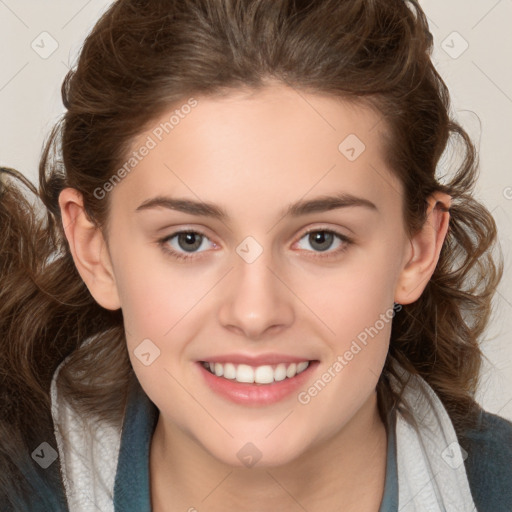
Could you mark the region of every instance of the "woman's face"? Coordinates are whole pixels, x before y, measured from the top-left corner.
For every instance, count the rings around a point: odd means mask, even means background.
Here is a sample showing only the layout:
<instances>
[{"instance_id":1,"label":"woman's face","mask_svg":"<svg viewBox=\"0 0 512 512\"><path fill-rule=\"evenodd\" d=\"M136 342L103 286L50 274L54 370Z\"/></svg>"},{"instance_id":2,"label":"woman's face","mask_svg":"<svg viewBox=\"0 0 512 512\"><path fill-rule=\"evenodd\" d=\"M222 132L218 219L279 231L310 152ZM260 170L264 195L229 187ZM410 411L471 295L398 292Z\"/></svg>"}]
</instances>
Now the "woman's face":
<instances>
[{"instance_id":1,"label":"woman's face","mask_svg":"<svg viewBox=\"0 0 512 512\"><path fill-rule=\"evenodd\" d=\"M221 98L197 97L170 110L135 141L127 175L109 192L111 203L108 246L126 329L130 359L143 389L159 409L163 424L178 429L220 461L239 466L261 456L260 465L285 464L337 434L366 406L375 404L375 388L387 354L397 282L411 252L402 219L402 186L383 162L379 117L371 111L327 97L299 92L284 86L273 86L251 95L240 92ZM310 362L308 368L294 377L293 363ZM210 374L201 362L218 362L212 369L223 376ZM260 383L237 382L246 381L256 377Z\"/></svg>"}]
</instances>

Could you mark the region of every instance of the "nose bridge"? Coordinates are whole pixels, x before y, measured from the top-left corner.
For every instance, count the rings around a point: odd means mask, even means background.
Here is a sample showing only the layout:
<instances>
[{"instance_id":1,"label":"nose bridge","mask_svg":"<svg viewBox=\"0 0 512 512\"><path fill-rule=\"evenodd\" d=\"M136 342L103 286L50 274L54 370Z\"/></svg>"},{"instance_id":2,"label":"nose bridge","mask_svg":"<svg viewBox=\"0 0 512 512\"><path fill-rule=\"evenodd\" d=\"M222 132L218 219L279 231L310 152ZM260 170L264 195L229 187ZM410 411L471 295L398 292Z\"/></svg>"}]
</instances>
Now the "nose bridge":
<instances>
[{"instance_id":1,"label":"nose bridge","mask_svg":"<svg viewBox=\"0 0 512 512\"><path fill-rule=\"evenodd\" d=\"M278 278L279 272L276 268L276 263L272 256L272 251L270 247L265 247L253 237L247 237L237 246L234 261L234 268L228 279L227 288L227 293L222 302L219 313L219 319L223 326L241 331L249 338L258 338L268 329L272 327L289 325L293 320L292 294L283 283L284 277Z\"/></svg>"}]
</instances>

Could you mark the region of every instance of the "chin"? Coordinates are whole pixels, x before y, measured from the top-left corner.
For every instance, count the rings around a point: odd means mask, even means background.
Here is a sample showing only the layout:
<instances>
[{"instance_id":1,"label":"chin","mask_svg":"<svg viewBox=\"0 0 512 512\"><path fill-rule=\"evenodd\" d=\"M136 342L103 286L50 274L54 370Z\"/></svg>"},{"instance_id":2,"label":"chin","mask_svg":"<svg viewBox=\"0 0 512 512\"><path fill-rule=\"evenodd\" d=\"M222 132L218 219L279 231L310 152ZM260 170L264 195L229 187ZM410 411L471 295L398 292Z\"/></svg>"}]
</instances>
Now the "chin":
<instances>
[{"instance_id":1,"label":"chin","mask_svg":"<svg viewBox=\"0 0 512 512\"><path fill-rule=\"evenodd\" d=\"M203 446L215 459L226 465L238 468L256 469L275 468L289 464L301 456L303 450L298 448L295 451L285 440L277 438L273 441L266 440L256 441L230 439L230 442L220 445L223 449L219 450L219 445L213 447Z\"/></svg>"}]
</instances>

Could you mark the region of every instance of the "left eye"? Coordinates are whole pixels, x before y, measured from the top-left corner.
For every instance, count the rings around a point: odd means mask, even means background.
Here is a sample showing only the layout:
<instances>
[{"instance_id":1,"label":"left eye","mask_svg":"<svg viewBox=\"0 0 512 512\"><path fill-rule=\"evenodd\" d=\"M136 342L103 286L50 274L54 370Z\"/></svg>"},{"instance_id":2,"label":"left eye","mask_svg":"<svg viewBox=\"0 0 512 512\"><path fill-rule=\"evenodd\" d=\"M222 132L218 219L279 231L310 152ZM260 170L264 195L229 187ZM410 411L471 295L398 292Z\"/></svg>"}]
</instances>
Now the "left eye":
<instances>
[{"instance_id":1,"label":"left eye","mask_svg":"<svg viewBox=\"0 0 512 512\"><path fill-rule=\"evenodd\" d=\"M209 239L204 235L194 231L183 231L172 234L161 241L164 250L179 258L186 259L192 257L179 252L180 249L190 253L194 253L203 245L203 241ZM178 246L177 248L170 243L172 239L176 239ZM170 244L173 248L168 247Z\"/></svg>"},{"instance_id":2,"label":"left eye","mask_svg":"<svg viewBox=\"0 0 512 512\"><path fill-rule=\"evenodd\" d=\"M317 229L308 231L300 240L306 239L310 244L319 246L315 252L325 252L332 247L333 241L337 238L340 242L337 249L330 252L329 254L338 253L345 249L346 245L350 243L350 240L346 236L331 230Z\"/></svg>"}]
</instances>

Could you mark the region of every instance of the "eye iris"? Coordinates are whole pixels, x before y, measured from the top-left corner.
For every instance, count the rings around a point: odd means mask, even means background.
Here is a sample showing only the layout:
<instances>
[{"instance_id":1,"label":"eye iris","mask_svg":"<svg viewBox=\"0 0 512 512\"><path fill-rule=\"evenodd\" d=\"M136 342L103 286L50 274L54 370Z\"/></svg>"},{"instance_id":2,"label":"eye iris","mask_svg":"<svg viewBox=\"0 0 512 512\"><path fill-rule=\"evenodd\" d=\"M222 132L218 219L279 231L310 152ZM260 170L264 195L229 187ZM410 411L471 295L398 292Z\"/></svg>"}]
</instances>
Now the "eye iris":
<instances>
[{"instance_id":1,"label":"eye iris","mask_svg":"<svg viewBox=\"0 0 512 512\"><path fill-rule=\"evenodd\" d=\"M178 236L178 242L181 248L187 251L192 252L201 246L202 236L196 233L180 233ZM186 244L182 245L182 243L184 240Z\"/></svg>"},{"instance_id":2,"label":"eye iris","mask_svg":"<svg viewBox=\"0 0 512 512\"><path fill-rule=\"evenodd\" d=\"M309 238L314 248L314 243L325 244L327 239L327 246L317 249L320 251L324 251L328 249L331 245L333 240L333 234L325 231L320 231L316 232L310 233Z\"/></svg>"}]
</instances>

